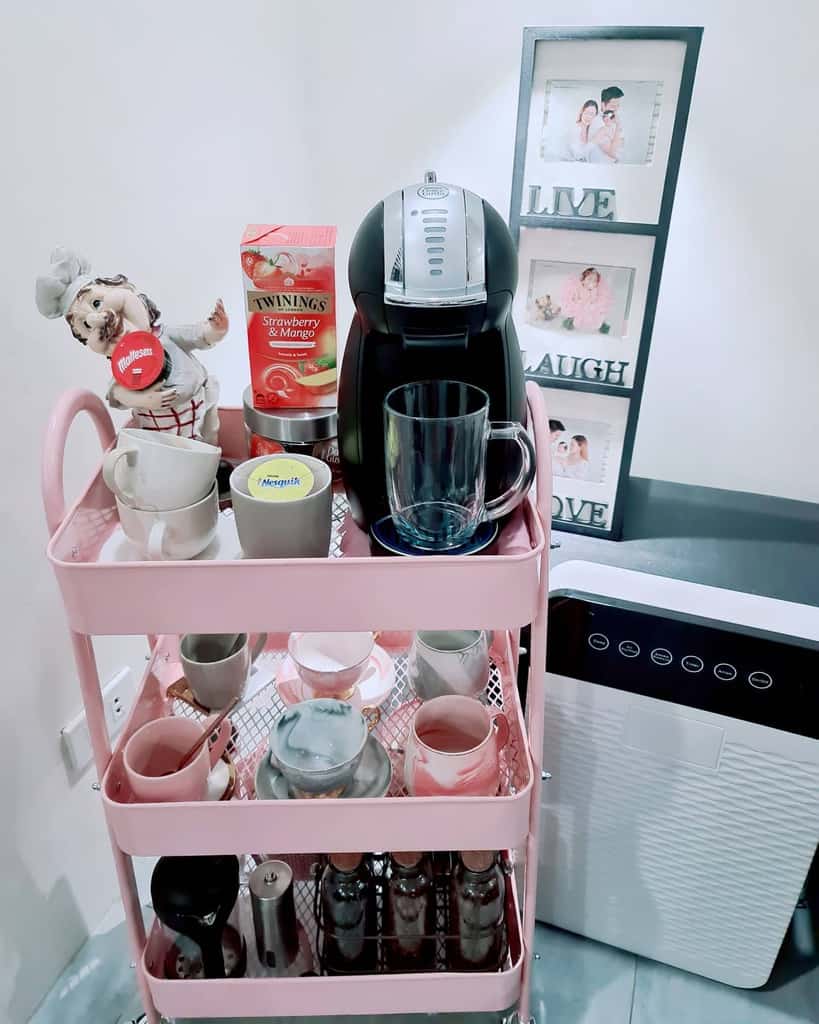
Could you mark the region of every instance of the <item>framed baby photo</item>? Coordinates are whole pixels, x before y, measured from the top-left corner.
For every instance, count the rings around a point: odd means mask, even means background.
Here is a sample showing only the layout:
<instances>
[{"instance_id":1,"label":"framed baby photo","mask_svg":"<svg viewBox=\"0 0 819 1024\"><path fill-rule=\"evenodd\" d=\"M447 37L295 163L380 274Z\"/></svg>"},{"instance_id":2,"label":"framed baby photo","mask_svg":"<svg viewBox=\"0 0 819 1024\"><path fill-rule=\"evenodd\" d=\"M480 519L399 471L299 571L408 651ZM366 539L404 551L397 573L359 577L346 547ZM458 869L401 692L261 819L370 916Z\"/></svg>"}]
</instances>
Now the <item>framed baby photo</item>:
<instances>
[{"instance_id":1,"label":"framed baby photo","mask_svg":"<svg viewBox=\"0 0 819 1024\"><path fill-rule=\"evenodd\" d=\"M651 225L660 223L663 203L673 194L686 125L701 30L696 28L525 29L513 180L512 215L523 223L556 216Z\"/></svg>"},{"instance_id":2,"label":"framed baby photo","mask_svg":"<svg viewBox=\"0 0 819 1024\"><path fill-rule=\"evenodd\" d=\"M515 300L514 315L528 378L544 384L559 381L568 386L589 384L608 393L628 392L634 385L636 364L645 314L654 243L651 236L564 230L556 228L521 228L519 240L519 284Z\"/></svg>"},{"instance_id":3,"label":"framed baby photo","mask_svg":"<svg viewBox=\"0 0 819 1024\"><path fill-rule=\"evenodd\" d=\"M619 477L628 416L629 404L628 398L551 388L543 388L549 419L553 480L552 521L557 528L605 536L611 532L615 519Z\"/></svg>"}]
</instances>

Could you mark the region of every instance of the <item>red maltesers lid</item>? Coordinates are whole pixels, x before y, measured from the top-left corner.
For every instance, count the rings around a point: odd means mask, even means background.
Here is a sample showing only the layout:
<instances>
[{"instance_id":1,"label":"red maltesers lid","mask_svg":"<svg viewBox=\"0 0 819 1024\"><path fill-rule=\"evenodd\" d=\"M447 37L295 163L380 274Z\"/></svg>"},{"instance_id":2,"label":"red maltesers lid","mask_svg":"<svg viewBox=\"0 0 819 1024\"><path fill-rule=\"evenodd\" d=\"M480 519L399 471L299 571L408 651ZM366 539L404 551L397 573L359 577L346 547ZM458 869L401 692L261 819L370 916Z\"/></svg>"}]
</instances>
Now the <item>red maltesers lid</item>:
<instances>
[{"instance_id":1,"label":"red maltesers lid","mask_svg":"<svg viewBox=\"0 0 819 1024\"><path fill-rule=\"evenodd\" d=\"M164 367L165 359L164 349L159 339L150 332L134 331L125 334L116 345L111 356L112 372L116 381L131 390L142 390L153 384L161 375Z\"/></svg>"}]
</instances>

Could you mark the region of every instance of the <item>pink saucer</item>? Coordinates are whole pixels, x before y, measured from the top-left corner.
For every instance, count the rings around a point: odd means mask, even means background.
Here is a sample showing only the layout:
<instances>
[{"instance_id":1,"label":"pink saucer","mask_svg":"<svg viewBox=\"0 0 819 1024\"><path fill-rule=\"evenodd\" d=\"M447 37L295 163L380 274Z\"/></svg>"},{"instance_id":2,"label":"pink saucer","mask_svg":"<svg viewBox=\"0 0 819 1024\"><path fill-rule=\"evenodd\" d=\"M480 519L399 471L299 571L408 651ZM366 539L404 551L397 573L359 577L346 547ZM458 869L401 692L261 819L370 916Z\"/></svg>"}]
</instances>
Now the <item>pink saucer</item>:
<instances>
[{"instance_id":1,"label":"pink saucer","mask_svg":"<svg viewBox=\"0 0 819 1024\"><path fill-rule=\"evenodd\" d=\"M366 707L379 707L390 696L395 684L395 668L393 660L383 648L375 645L363 675L346 701L359 710ZM298 675L295 664L288 654L281 664L276 683L279 694L286 705L291 705L320 696Z\"/></svg>"}]
</instances>

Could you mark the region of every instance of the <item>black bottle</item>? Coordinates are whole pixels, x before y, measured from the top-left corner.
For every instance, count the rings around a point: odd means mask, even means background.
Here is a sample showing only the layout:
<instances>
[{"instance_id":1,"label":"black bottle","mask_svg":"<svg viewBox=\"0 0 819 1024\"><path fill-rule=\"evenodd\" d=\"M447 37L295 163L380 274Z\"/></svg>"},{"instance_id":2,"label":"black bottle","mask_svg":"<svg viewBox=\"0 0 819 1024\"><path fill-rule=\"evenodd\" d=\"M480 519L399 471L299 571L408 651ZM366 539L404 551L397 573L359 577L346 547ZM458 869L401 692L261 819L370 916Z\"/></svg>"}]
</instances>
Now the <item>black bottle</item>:
<instances>
[{"instance_id":1,"label":"black bottle","mask_svg":"<svg viewBox=\"0 0 819 1024\"><path fill-rule=\"evenodd\" d=\"M449 969L456 971L497 971L502 967L507 951L505 925L506 878L495 853L488 851L469 851L459 854L450 883L449 914L449 934L447 940L447 957Z\"/></svg>"},{"instance_id":2,"label":"black bottle","mask_svg":"<svg viewBox=\"0 0 819 1024\"><path fill-rule=\"evenodd\" d=\"M382 938L385 965L390 972L430 971L435 969L436 940L435 935L436 915L434 879L430 858L422 853L403 852L391 854L389 860L389 875L384 888L384 923Z\"/></svg>"},{"instance_id":3,"label":"black bottle","mask_svg":"<svg viewBox=\"0 0 819 1024\"><path fill-rule=\"evenodd\" d=\"M332 854L321 878L320 892L323 928L323 967L326 974L375 973L377 965L377 937L375 891L370 870L361 854Z\"/></svg>"}]
</instances>

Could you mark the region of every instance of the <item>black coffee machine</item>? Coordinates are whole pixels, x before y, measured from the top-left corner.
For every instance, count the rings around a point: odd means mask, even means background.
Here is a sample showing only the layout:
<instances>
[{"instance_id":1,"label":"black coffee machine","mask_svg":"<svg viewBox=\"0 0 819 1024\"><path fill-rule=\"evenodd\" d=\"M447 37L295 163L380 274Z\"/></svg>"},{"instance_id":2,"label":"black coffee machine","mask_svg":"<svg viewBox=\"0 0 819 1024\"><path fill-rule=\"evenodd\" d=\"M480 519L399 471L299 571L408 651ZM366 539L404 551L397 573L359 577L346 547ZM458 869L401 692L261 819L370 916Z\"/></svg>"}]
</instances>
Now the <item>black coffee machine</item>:
<instances>
[{"instance_id":1,"label":"black coffee machine","mask_svg":"<svg viewBox=\"0 0 819 1024\"><path fill-rule=\"evenodd\" d=\"M510 232L497 211L477 195L458 186L438 183L434 172L426 172L424 182L396 191L370 210L354 238L349 257L349 284L356 308L341 366L338 401L340 459L345 487L355 521L364 529L389 512L385 478L383 401L387 392L398 385L426 379L451 379L477 385L490 395L490 420L525 422L526 404L522 362L511 310L517 279L517 255ZM515 446L493 441L488 450L486 497L496 496L512 482L520 466Z\"/></svg>"}]
</instances>

